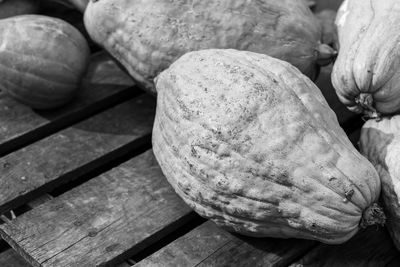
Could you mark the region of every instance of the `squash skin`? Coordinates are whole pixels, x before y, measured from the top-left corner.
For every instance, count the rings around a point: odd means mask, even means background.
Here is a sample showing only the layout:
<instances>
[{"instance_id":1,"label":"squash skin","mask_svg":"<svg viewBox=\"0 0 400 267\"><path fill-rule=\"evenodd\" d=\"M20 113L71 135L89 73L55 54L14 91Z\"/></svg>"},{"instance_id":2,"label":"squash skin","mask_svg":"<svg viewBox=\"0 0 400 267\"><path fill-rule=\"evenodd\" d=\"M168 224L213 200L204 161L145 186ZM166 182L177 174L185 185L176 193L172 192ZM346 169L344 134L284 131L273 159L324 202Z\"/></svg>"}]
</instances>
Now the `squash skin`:
<instances>
[{"instance_id":1,"label":"squash skin","mask_svg":"<svg viewBox=\"0 0 400 267\"><path fill-rule=\"evenodd\" d=\"M395 0L382 1L374 0L369 1L359 0L345 1L341 4L336 20L340 48L332 73L332 81L339 98L352 112L363 113L373 118L383 115L398 113L400 109L400 88L398 84L400 80L400 48L398 44L400 36L400 2Z\"/></svg>"},{"instance_id":2,"label":"squash skin","mask_svg":"<svg viewBox=\"0 0 400 267\"><path fill-rule=\"evenodd\" d=\"M39 0L4 0L0 2L0 19L26 14L32 14L37 12L39 8Z\"/></svg>"},{"instance_id":3,"label":"squash skin","mask_svg":"<svg viewBox=\"0 0 400 267\"><path fill-rule=\"evenodd\" d=\"M303 238L334 244L345 242L358 231L363 211L377 200L380 190L380 181L374 168L352 145L338 123L335 115L316 86L289 63L264 55L245 51L209 49L185 54L155 79L157 90L157 107L152 139L154 153L166 178L183 200L202 216L212 220L225 229L256 237Z\"/></svg>"},{"instance_id":4,"label":"squash skin","mask_svg":"<svg viewBox=\"0 0 400 267\"><path fill-rule=\"evenodd\" d=\"M360 152L370 160L377 170L381 180L382 188L381 196L387 217L387 221L386 225L397 249L400 250L400 115L390 117L386 117L379 120L368 120L361 129L360 144Z\"/></svg>"},{"instance_id":5,"label":"squash skin","mask_svg":"<svg viewBox=\"0 0 400 267\"><path fill-rule=\"evenodd\" d=\"M81 80L89 63L90 53L86 40L79 31L69 24L59 19L38 15L23 15L0 20L0 88L19 101L35 109L48 109L62 106L72 99L78 89Z\"/></svg>"},{"instance_id":6,"label":"squash skin","mask_svg":"<svg viewBox=\"0 0 400 267\"><path fill-rule=\"evenodd\" d=\"M119 0L108 0L104 1L90 1L84 15L84 20L87 31L94 41L102 46L127 69L131 76L151 92L155 94L153 79L174 61L186 52L211 48L232 48L263 53L288 61L300 69L305 74L314 79L316 75L318 67L316 63L319 57L319 51L323 49L323 57L333 57L333 50L320 44L321 30L316 19L304 1L292 0L276 1L272 0L254 1L241 0L193 1L173 1L151 0L141 1Z\"/></svg>"}]
</instances>

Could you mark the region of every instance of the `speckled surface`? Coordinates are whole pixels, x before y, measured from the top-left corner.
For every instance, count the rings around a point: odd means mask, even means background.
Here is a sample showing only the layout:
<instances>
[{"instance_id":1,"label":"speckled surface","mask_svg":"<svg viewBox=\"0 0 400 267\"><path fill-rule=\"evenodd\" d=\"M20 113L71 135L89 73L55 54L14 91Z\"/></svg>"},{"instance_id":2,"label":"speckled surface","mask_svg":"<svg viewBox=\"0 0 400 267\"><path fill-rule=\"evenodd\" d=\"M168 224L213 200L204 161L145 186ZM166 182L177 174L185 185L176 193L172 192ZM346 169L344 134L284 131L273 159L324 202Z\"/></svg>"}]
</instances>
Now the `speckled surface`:
<instances>
[{"instance_id":1,"label":"speckled surface","mask_svg":"<svg viewBox=\"0 0 400 267\"><path fill-rule=\"evenodd\" d=\"M180 196L201 215L228 229L255 236L290 237L313 239L328 243L342 243L356 233L363 210L376 200L380 191L380 181L372 165L356 151L339 125L336 117L315 85L290 64L261 54L231 50L205 50L186 54L157 77L156 84L158 93L156 117L153 132L153 148L157 159L165 175Z\"/></svg>"},{"instance_id":2,"label":"speckled surface","mask_svg":"<svg viewBox=\"0 0 400 267\"><path fill-rule=\"evenodd\" d=\"M362 128L360 139L360 150L373 164L377 170L382 182L382 200L384 201L386 212L388 219L386 224L389 231L397 248L400 249L400 162L400 116L399 115L389 118L384 118L380 121L368 120Z\"/></svg>"},{"instance_id":3,"label":"speckled surface","mask_svg":"<svg viewBox=\"0 0 400 267\"><path fill-rule=\"evenodd\" d=\"M338 27L338 33L340 46L339 53L332 72L332 82L341 101L348 106L350 110L359 113L367 111L371 111L385 114L396 113L400 112L400 89L398 85L400 78L400 46L398 45L400 36L400 2L396 0L381 1L377 0L346 0L342 5L338 12L336 23ZM365 93L371 96L363 105L357 104L356 99L361 93ZM371 105L374 110L369 110Z\"/></svg>"},{"instance_id":4,"label":"speckled surface","mask_svg":"<svg viewBox=\"0 0 400 267\"><path fill-rule=\"evenodd\" d=\"M131 75L139 82L144 84L148 90L153 91L153 78L183 54L189 51L211 48L233 48L241 50L247 50L267 54L290 62L310 77L315 77L315 62L318 56L318 43L321 36L320 26L304 1L290 0L283 0L279 1L269 0L257 1L253 0L183 1L145 0L138 1L124 0L103 0L90 2L85 13L85 25L89 34L94 41L100 44L125 66Z\"/></svg>"}]
</instances>

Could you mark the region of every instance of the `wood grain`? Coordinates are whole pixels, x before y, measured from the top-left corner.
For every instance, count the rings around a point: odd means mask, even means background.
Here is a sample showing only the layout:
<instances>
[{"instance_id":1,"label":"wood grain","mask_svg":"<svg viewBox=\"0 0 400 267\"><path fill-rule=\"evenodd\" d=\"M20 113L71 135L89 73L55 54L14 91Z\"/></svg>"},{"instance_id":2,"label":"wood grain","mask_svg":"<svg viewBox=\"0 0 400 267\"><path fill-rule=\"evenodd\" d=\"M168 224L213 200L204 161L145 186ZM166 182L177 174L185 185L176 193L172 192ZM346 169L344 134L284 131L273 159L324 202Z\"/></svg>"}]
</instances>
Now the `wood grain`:
<instances>
[{"instance_id":1,"label":"wood grain","mask_svg":"<svg viewBox=\"0 0 400 267\"><path fill-rule=\"evenodd\" d=\"M160 266L246 266L285 266L308 251L317 243L313 241L290 239L290 240L267 238L259 239L240 236L231 234L219 228L213 223L208 221L172 243L135 265L135 267Z\"/></svg>"},{"instance_id":2,"label":"wood grain","mask_svg":"<svg viewBox=\"0 0 400 267\"><path fill-rule=\"evenodd\" d=\"M151 151L149 151L113 169L53 199L1 226L1 235L16 250L35 266L112 266L131 254L140 250L164 236L186 222L192 217L191 209L185 205L172 189L164 177Z\"/></svg>"},{"instance_id":3,"label":"wood grain","mask_svg":"<svg viewBox=\"0 0 400 267\"><path fill-rule=\"evenodd\" d=\"M76 98L64 107L48 111L36 111L14 100L5 93L0 91L0 157L10 152L42 138L63 128L69 125L79 121L116 104L139 95L143 92L134 86L133 81L129 84L125 78L123 84L114 84L109 80L102 78L106 75L105 71L110 71L110 68L89 72L90 76L83 82ZM99 54L92 55L94 65L98 65L98 60ZM114 76L118 74L114 67L112 74ZM119 75L125 75L121 70ZM94 66L92 66L88 69L92 70Z\"/></svg>"},{"instance_id":4,"label":"wood grain","mask_svg":"<svg viewBox=\"0 0 400 267\"><path fill-rule=\"evenodd\" d=\"M24 203L64 182L69 181L97 168L110 161L125 154L149 141L152 128L155 106L155 102L152 97L144 95L110 109L26 147L10 154L0 159L0 214L6 211Z\"/></svg>"},{"instance_id":5,"label":"wood grain","mask_svg":"<svg viewBox=\"0 0 400 267\"><path fill-rule=\"evenodd\" d=\"M395 248L387 231L383 228L378 229L371 227L357 235L349 241L341 245L329 245L321 244L307 254L300 260L289 267L298 267L302 266L313 267L334 267L338 266L343 267L367 267L386 266L386 264L390 264L392 266L400 266L400 259L398 251Z\"/></svg>"}]
</instances>

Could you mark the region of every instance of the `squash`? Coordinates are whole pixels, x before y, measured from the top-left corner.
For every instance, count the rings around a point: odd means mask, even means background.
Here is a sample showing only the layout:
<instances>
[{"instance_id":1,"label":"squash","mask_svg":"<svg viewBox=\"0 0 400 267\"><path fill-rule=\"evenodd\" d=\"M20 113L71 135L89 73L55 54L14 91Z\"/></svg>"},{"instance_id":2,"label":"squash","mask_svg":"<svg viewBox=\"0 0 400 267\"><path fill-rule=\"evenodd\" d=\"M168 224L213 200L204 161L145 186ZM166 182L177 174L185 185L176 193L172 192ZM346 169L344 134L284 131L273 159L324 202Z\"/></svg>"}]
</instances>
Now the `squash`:
<instances>
[{"instance_id":1,"label":"squash","mask_svg":"<svg viewBox=\"0 0 400 267\"><path fill-rule=\"evenodd\" d=\"M386 117L379 120L368 120L364 125L361 130L360 140L359 144L361 153L367 157L375 167L380 177L382 186L381 196L387 217L387 221L386 225L397 249L400 250L400 164L400 115L390 117Z\"/></svg>"},{"instance_id":2,"label":"squash","mask_svg":"<svg viewBox=\"0 0 400 267\"><path fill-rule=\"evenodd\" d=\"M69 1L75 8L83 13L85 10L88 4L89 0L69 0Z\"/></svg>"},{"instance_id":3,"label":"squash","mask_svg":"<svg viewBox=\"0 0 400 267\"><path fill-rule=\"evenodd\" d=\"M67 103L75 94L89 62L90 52L85 38L71 25L59 19L38 15L23 15L0 20L0 88L19 101L36 109L46 109L58 107Z\"/></svg>"},{"instance_id":4,"label":"squash","mask_svg":"<svg viewBox=\"0 0 400 267\"><path fill-rule=\"evenodd\" d=\"M400 46L398 45L400 36L400 2L396 0L379 1L375 0L368 1L360 0L345 0L339 9L336 20L340 48L338 56L335 62L332 74L332 81L339 98L352 112L363 113L368 117L375 118L385 115L398 113L400 109L400 88L398 84L400 80Z\"/></svg>"},{"instance_id":5,"label":"squash","mask_svg":"<svg viewBox=\"0 0 400 267\"><path fill-rule=\"evenodd\" d=\"M84 17L84 22L87 30L92 39L103 47L126 68L132 77L144 86L146 90L155 93L153 81L154 77L182 55L189 51L211 48L233 48L263 53L288 61L298 68L309 77L316 78L319 59L324 63L335 56L335 51L328 46L320 43L321 31L320 26L305 1L291 0L277 1L273 0L253 1L242 0L192 1L174 1L152 0L141 1L119 0L96 1L92 0L88 4Z\"/></svg>"},{"instance_id":6,"label":"squash","mask_svg":"<svg viewBox=\"0 0 400 267\"><path fill-rule=\"evenodd\" d=\"M384 214L376 203L380 190L380 180L374 168L352 145L339 125L335 114L329 107L318 88L305 76L289 63L261 54L245 51L211 49L187 53L176 61L156 78L157 96L157 106L152 138L154 154L164 174L179 196L200 215L212 220L225 229L256 237L305 238L333 244L342 243L354 235L361 227L384 222Z\"/></svg>"},{"instance_id":7,"label":"squash","mask_svg":"<svg viewBox=\"0 0 400 267\"><path fill-rule=\"evenodd\" d=\"M37 12L39 8L39 0L4 0L0 1L0 19L2 19L14 16L26 14L32 14Z\"/></svg>"}]
</instances>

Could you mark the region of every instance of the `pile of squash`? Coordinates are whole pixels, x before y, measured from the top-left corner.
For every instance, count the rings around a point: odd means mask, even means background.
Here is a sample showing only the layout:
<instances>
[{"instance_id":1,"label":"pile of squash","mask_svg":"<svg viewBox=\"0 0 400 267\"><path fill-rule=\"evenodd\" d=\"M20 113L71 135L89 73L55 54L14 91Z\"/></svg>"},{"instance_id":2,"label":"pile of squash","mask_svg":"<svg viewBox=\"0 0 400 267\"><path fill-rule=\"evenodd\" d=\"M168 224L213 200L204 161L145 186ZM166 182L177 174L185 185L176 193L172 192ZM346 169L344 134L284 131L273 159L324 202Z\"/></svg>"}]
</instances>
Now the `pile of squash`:
<instances>
[{"instance_id":1,"label":"pile of squash","mask_svg":"<svg viewBox=\"0 0 400 267\"><path fill-rule=\"evenodd\" d=\"M345 242L364 227L386 224L396 245L400 249L400 154L400 114L400 53L400 1L359 0L329 1L332 9L314 13L324 1L290 0L268 0L256 1L240 0L190 1L136 0L105 0L75 1L52 1L83 12L84 29L82 33L66 21L48 16L27 14L37 12L41 7L30 7L0 20L0 78L0 90L36 109L57 108L71 101L91 68L89 42L94 42L108 52L116 63L145 91L158 97L152 140L154 153L166 178L180 197L199 214L228 230L256 237L301 238L336 244ZM354 112L363 114L367 121L362 128L359 151L352 145L320 91L314 83L322 66L333 64L332 83L341 102ZM22 1L2 0L0 10L7 5L17 6ZM26 1L43 5L48 1Z\"/></svg>"}]
</instances>

